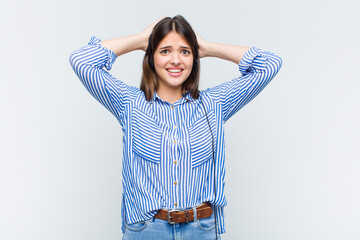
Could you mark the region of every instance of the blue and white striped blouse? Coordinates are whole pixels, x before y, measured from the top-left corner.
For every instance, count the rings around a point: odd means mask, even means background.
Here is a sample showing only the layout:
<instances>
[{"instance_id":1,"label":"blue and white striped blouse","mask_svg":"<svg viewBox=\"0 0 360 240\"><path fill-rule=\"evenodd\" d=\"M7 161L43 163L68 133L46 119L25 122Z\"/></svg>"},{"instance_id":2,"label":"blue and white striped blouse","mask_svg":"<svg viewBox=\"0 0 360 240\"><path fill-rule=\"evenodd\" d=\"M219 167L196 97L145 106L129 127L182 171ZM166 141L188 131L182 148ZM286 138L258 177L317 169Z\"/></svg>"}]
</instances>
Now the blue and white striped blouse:
<instances>
[{"instance_id":1,"label":"blue and white striped blouse","mask_svg":"<svg viewBox=\"0 0 360 240\"><path fill-rule=\"evenodd\" d=\"M70 57L70 62L75 72L89 92L115 116L122 126L123 134L123 192L122 213L123 227L125 222L129 224L149 219L155 215L157 210L165 208L174 209L194 206L208 201L215 206L218 222L218 230L220 234L225 232L224 215L223 209L226 204L224 193L225 177L224 123L240 109L260 93L280 69L282 62L281 58L272 53L264 51L253 47L246 52L239 64L239 69L242 75L232 80L215 87L200 92L200 98L196 100L188 94L173 104L164 101L155 93L152 101L146 101L144 93L138 88L130 86L110 75L104 68L110 70L117 56L111 51L101 45L99 38L93 37L87 45L72 53ZM214 143L216 194L216 200L214 194L213 157L212 140ZM206 118L206 113L210 123L212 135Z\"/></svg>"}]
</instances>

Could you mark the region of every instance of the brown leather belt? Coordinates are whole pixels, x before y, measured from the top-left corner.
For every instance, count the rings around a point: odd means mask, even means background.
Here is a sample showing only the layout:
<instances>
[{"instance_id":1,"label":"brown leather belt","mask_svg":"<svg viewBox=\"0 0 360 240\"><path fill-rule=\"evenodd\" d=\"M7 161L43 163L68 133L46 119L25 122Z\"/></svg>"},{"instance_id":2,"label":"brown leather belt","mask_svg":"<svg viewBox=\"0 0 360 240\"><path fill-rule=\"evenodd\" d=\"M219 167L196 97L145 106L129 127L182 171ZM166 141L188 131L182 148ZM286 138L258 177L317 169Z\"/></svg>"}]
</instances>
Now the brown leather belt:
<instances>
[{"instance_id":1,"label":"brown leather belt","mask_svg":"<svg viewBox=\"0 0 360 240\"><path fill-rule=\"evenodd\" d=\"M191 209L180 211L175 210L169 211L162 209L158 211L154 217L157 218L168 221L171 224L189 222L194 221L194 211L195 210ZM210 202L209 204L208 202L196 207L196 211L197 219L199 219L206 218L211 216L213 211Z\"/></svg>"}]
</instances>

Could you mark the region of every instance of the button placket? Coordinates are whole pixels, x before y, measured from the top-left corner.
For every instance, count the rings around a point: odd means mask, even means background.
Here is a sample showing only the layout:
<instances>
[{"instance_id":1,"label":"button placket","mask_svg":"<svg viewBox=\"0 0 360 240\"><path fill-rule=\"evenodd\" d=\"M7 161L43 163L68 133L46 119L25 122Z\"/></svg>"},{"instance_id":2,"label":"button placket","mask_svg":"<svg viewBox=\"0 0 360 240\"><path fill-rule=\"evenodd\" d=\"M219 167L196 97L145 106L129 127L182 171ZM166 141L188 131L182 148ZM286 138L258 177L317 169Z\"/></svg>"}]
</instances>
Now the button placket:
<instances>
[{"instance_id":1,"label":"button placket","mask_svg":"<svg viewBox=\"0 0 360 240\"><path fill-rule=\"evenodd\" d=\"M178 180L179 174L178 157L179 149L178 134L176 124L177 126L177 121L178 119L176 115L177 111L177 107L176 109L172 104L171 109L171 115L172 121L171 121L173 125L171 130L172 144L173 145L172 149L173 149L172 153L173 163L172 170L173 168L173 181L172 181L174 197L173 202L174 202L174 206L177 207L179 203L179 184Z\"/></svg>"}]
</instances>

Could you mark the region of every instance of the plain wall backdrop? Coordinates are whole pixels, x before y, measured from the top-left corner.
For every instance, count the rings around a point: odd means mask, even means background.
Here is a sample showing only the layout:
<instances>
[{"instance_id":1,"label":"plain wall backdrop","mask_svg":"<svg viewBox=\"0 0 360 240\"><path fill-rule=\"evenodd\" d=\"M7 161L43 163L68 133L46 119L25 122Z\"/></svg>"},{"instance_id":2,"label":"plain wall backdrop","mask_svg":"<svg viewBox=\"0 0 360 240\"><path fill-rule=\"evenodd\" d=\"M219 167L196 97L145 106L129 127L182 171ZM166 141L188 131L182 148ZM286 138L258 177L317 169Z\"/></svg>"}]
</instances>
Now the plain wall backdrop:
<instances>
[{"instance_id":1,"label":"plain wall backdrop","mask_svg":"<svg viewBox=\"0 0 360 240\"><path fill-rule=\"evenodd\" d=\"M359 89L360 21L358 14L359 5L357 1L322 1L318 0L288 1L284 0L218 1L130 1L110 0L14 1L6 0L1 3L0 14L1 34L0 49L0 240L76 240L121 239L120 203L121 197L122 131L116 119L88 93L74 73L68 61L71 52L87 44L92 35L105 39L136 34L161 17L182 14L205 40L222 43L256 47L276 53L283 58L282 69L260 95L243 108L225 125L226 145L226 194L228 202L226 213L227 232L222 239L263 240L315 240L330 239L353 240L360 239L360 130ZM230 62L213 58L201 59L201 89L214 86L239 75L237 66ZM129 84L139 86L143 52L139 51L119 57L110 73Z\"/></svg>"}]
</instances>

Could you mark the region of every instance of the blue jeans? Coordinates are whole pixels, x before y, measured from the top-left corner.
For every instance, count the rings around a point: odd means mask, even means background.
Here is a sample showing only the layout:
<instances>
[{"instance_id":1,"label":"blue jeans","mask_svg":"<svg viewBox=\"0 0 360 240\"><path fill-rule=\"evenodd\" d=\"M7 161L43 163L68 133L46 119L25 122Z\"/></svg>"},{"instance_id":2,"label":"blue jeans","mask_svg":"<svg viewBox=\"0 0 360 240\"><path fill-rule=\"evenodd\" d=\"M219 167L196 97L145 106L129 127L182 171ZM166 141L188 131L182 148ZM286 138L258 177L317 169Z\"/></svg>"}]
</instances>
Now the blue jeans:
<instances>
[{"instance_id":1,"label":"blue jeans","mask_svg":"<svg viewBox=\"0 0 360 240\"><path fill-rule=\"evenodd\" d=\"M149 220L136 223L129 225L125 224L125 230L123 240L134 240L132 239L141 240L185 240L189 239L194 240L208 240L216 239L215 232L215 225L214 212L211 217L200 219L194 220L193 222L185 223L170 224L166 221L158 218L153 218ZM217 240L221 239L218 234Z\"/></svg>"}]
</instances>

